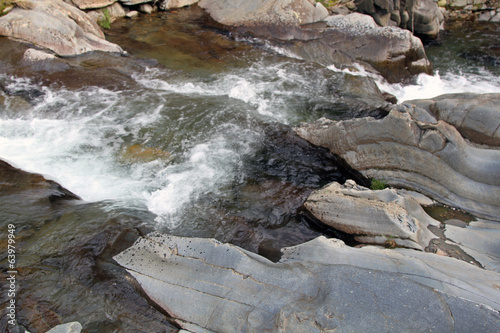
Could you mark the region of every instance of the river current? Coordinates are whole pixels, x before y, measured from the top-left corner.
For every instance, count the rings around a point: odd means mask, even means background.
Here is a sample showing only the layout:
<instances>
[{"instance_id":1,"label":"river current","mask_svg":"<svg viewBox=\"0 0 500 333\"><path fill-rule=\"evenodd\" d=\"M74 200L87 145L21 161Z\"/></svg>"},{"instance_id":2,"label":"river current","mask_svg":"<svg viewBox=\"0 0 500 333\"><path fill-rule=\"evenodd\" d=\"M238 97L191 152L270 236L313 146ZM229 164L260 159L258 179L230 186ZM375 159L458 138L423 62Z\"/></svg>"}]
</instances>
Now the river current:
<instances>
[{"instance_id":1,"label":"river current","mask_svg":"<svg viewBox=\"0 0 500 333\"><path fill-rule=\"evenodd\" d=\"M204 27L198 17L185 11L171 14L156 14L134 22L118 21L108 33L108 39L121 45L134 57L155 58L160 63L132 75L137 84L132 88L118 91L92 86L74 89L57 86L43 86L31 79L0 74L0 81L11 92L36 90L37 94L30 100L32 107L21 113L12 112L10 106L16 96L4 95L0 116L0 157L24 170L43 174L83 198L83 203L63 212L30 212L27 207L13 208L11 203L0 203L8 222L40 227L54 219L67 221L76 234L88 231L89 225L99 228L99 221L125 216L152 229L179 235L209 237L233 243L274 258L280 247L297 244L327 232L312 224L300 207L310 192L334 180L343 181L353 174L322 149L313 147L292 135L290 126L324 117L339 119L376 114L376 108L351 96L342 89L349 75L371 75L361 70L324 67L285 54L261 41L235 40L225 33ZM389 84L379 77L375 78L380 89L396 96L400 101L433 97L445 93L476 92L500 92L499 46L491 43L491 35L498 41L499 27L493 25L444 32L439 41L427 45L427 53L434 66L435 75L419 75L411 83ZM135 156L134 149L146 152ZM31 260L37 261L34 249Z\"/></svg>"}]
</instances>

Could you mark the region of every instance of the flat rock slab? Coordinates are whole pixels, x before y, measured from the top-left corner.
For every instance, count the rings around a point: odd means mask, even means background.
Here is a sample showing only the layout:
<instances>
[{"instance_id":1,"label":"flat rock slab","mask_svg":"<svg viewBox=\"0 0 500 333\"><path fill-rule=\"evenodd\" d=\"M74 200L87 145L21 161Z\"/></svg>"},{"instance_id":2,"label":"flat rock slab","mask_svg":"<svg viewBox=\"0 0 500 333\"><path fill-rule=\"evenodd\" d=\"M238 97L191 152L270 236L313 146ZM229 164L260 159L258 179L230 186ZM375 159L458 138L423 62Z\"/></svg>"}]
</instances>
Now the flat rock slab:
<instances>
[{"instance_id":1,"label":"flat rock slab","mask_svg":"<svg viewBox=\"0 0 500 333\"><path fill-rule=\"evenodd\" d=\"M500 328L500 315L484 306L459 298L444 294L404 276L397 274L347 265L333 265L289 258L288 262L273 263L266 259L237 247L208 239L185 238L156 234L151 234L139 240L131 247L113 258L134 276L149 297L178 321L182 328L195 332L324 332L330 330L348 331L423 332L458 332L464 324L471 325L483 332L497 332ZM295 249L300 252L300 245Z\"/></svg>"}]
</instances>

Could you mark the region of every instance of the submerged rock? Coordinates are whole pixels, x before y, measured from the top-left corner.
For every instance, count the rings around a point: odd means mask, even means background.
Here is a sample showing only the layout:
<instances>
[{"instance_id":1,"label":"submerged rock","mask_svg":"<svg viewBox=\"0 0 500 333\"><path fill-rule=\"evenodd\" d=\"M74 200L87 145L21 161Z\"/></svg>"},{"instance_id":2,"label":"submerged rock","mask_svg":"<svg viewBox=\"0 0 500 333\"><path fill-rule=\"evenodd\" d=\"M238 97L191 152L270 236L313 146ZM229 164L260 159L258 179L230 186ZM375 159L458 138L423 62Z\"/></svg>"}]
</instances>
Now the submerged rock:
<instances>
[{"instance_id":1,"label":"submerged rock","mask_svg":"<svg viewBox=\"0 0 500 333\"><path fill-rule=\"evenodd\" d=\"M496 220L500 220L500 150L480 148L467 143L454 127L443 121L436 121L426 110L399 105L391 110L384 119L363 118L340 121L332 121L324 118L312 124L305 124L294 129L299 135L313 144L326 147L344 159L349 165L369 178L383 179L391 185L413 189L446 204L464 209L480 217Z\"/></svg>"},{"instance_id":2,"label":"submerged rock","mask_svg":"<svg viewBox=\"0 0 500 333\"><path fill-rule=\"evenodd\" d=\"M408 102L415 106L423 108L435 116L437 120L442 120L454 126L463 136L471 141L476 143L496 146L500 146L500 94L486 94L460 93L462 94L448 94L425 100L413 100Z\"/></svg>"},{"instance_id":3,"label":"submerged rock","mask_svg":"<svg viewBox=\"0 0 500 333\"><path fill-rule=\"evenodd\" d=\"M119 46L105 40L104 35L95 22L84 12L75 7L60 0L28 0L23 2L23 6L15 8L5 16L0 17L0 35L13 38L48 49L60 56L72 56L94 51L101 51L122 53L123 51Z\"/></svg>"},{"instance_id":4,"label":"submerged rock","mask_svg":"<svg viewBox=\"0 0 500 333\"><path fill-rule=\"evenodd\" d=\"M355 236L358 242L384 245L389 247L396 246L414 248L422 250L427 247L431 239L436 237L426 228L430 225L439 225L439 223L428 216L417 202L410 197L399 194L394 190L388 189L373 191L357 185L352 181L347 181L345 185L334 182L321 189L314 192L310 195L304 205L312 214L322 222L336 229Z\"/></svg>"},{"instance_id":5,"label":"submerged rock","mask_svg":"<svg viewBox=\"0 0 500 333\"><path fill-rule=\"evenodd\" d=\"M449 258L426 254L422 258L405 261L407 257L395 252L385 252L379 249L355 249L345 247L342 242L321 237L305 244L286 249L280 262L273 263L264 258L234 246L207 239L184 238L157 234L151 234L138 240L132 247L113 258L134 276L148 296L171 315L181 327L193 332L277 331L282 332L310 332L330 330L353 331L428 331L455 332L469 326L486 333L500 330L500 315L480 303L498 308L499 291L493 285L497 275ZM351 264L335 264L336 260L350 260ZM468 301L464 298L480 300L479 303ZM407 274L395 274L401 270L407 270Z\"/></svg>"}]
</instances>

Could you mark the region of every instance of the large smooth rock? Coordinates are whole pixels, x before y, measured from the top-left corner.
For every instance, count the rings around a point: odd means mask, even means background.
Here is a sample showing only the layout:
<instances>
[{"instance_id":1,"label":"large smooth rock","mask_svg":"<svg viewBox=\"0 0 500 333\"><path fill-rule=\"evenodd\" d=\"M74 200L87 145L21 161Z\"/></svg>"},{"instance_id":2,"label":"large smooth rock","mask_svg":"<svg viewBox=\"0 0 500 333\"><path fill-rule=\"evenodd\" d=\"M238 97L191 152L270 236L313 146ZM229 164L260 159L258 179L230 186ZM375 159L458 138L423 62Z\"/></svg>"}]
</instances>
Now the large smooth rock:
<instances>
[{"instance_id":1,"label":"large smooth rock","mask_svg":"<svg viewBox=\"0 0 500 333\"><path fill-rule=\"evenodd\" d=\"M198 5L205 9L211 16L214 20L225 25L232 26L278 25L291 26L316 22L324 19L328 15L323 6L313 5L307 0L262 0L258 1L254 0L201 0Z\"/></svg>"},{"instance_id":2,"label":"large smooth rock","mask_svg":"<svg viewBox=\"0 0 500 333\"><path fill-rule=\"evenodd\" d=\"M322 222L336 229L352 235L357 235L356 240L365 243L393 246L400 246L424 250L432 238L437 238L426 228L430 225L439 225L439 222L429 217L417 202L410 197L404 196L391 189L373 191L357 185L352 181L347 181L345 185L334 182L312 193L308 198L304 205L312 214Z\"/></svg>"},{"instance_id":3,"label":"large smooth rock","mask_svg":"<svg viewBox=\"0 0 500 333\"><path fill-rule=\"evenodd\" d=\"M298 57L309 61L313 61L326 66L333 65L338 68L344 68L360 64L368 71L381 74L390 82L399 82L416 74L424 72L431 73L431 64L427 59L423 45L420 39L412 35L410 31L394 27L379 27L370 16L357 13L346 15L340 15L330 16L325 19L326 28L305 28L296 31L288 30L294 36L288 36L292 41L280 44L280 47L284 48Z\"/></svg>"},{"instance_id":4,"label":"large smooth rock","mask_svg":"<svg viewBox=\"0 0 500 333\"><path fill-rule=\"evenodd\" d=\"M384 119L362 118L340 121L333 121L323 118L312 124L305 124L295 128L297 134L313 144L326 147L341 157L352 167L367 177L385 180L393 186L413 189L439 201L463 209L483 218L500 220L500 150L479 148L466 142L454 127L442 121L437 121L423 109L400 105L391 110Z\"/></svg>"},{"instance_id":5,"label":"large smooth rock","mask_svg":"<svg viewBox=\"0 0 500 333\"><path fill-rule=\"evenodd\" d=\"M60 0L28 0L23 3L23 8L17 6L7 15L0 17L0 35L13 38L48 49L60 56L73 56L93 51L124 52L118 45L109 42L104 39L104 34L93 20L79 9Z\"/></svg>"},{"instance_id":6,"label":"large smooth rock","mask_svg":"<svg viewBox=\"0 0 500 333\"><path fill-rule=\"evenodd\" d=\"M462 93L460 94L451 94L443 95L427 100L413 100L407 102L416 106L421 107L433 114L436 118L444 121L454 126L463 136L471 141L476 143L496 146L500 146L500 94L482 94Z\"/></svg>"},{"instance_id":7,"label":"large smooth rock","mask_svg":"<svg viewBox=\"0 0 500 333\"><path fill-rule=\"evenodd\" d=\"M365 246L361 248L353 248L345 245L342 241L321 236L306 243L296 246L282 249L283 255L281 262L301 262L306 266L311 262L315 264L352 266L365 269L395 273L417 282L453 296L464 298L481 304L485 304L497 310L500 309L500 291L498 283L500 276L497 272L488 271L455 258L440 256L435 254L407 249L385 249L373 246Z\"/></svg>"},{"instance_id":8,"label":"large smooth rock","mask_svg":"<svg viewBox=\"0 0 500 333\"><path fill-rule=\"evenodd\" d=\"M440 287L447 287L463 296L477 296L498 308L498 292L492 285L498 275L490 271L482 276L482 270L469 265L465 271L480 278L472 284L467 280L455 279L455 272L465 275L464 266L438 278L433 277L433 267L423 264L416 268L405 266L417 274L405 276L377 269L367 269L351 265L318 263L329 258L326 254L338 247L337 243L321 238L305 244L320 254L314 258L302 252L302 244L287 252L281 262L273 263L264 258L231 245L220 243L214 240L189 238L152 234L140 239L130 248L114 257L138 282L149 297L172 316L182 328L195 332L322 332L332 330L361 332L372 331L385 331L389 332L416 331L459 332L464 325L475 326L479 331L492 332L500 330L500 315L484 306L440 291L412 279L425 281L426 277ZM391 255L386 260L397 268ZM363 261L367 258L364 251L349 249L361 252ZM455 260L451 265L468 265ZM452 259L435 256L441 260Z\"/></svg>"}]
</instances>

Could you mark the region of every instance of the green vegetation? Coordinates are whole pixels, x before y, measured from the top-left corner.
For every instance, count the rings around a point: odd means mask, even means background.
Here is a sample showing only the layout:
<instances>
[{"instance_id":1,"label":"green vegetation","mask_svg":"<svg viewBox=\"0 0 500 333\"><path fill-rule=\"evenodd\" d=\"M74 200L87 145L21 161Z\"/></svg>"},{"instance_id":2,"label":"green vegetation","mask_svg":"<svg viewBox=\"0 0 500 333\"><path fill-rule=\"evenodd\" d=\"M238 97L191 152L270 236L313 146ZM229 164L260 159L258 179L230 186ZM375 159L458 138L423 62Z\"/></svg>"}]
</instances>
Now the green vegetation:
<instances>
[{"instance_id":1,"label":"green vegetation","mask_svg":"<svg viewBox=\"0 0 500 333\"><path fill-rule=\"evenodd\" d=\"M371 179L371 183L370 188L372 190L381 190L387 187L389 187L388 186L387 182L382 180L376 179Z\"/></svg>"},{"instance_id":2,"label":"green vegetation","mask_svg":"<svg viewBox=\"0 0 500 333\"><path fill-rule=\"evenodd\" d=\"M99 19L98 23L102 28L106 29L110 29L111 27L111 19L110 14L107 8L105 8L102 10L103 18Z\"/></svg>"},{"instance_id":3,"label":"green vegetation","mask_svg":"<svg viewBox=\"0 0 500 333\"><path fill-rule=\"evenodd\" d=\"M0 16L1 16L5 15L4 10L10 6L13 6L15 2L15 0L0 0Z\"/></svg>"}]
</instances>

